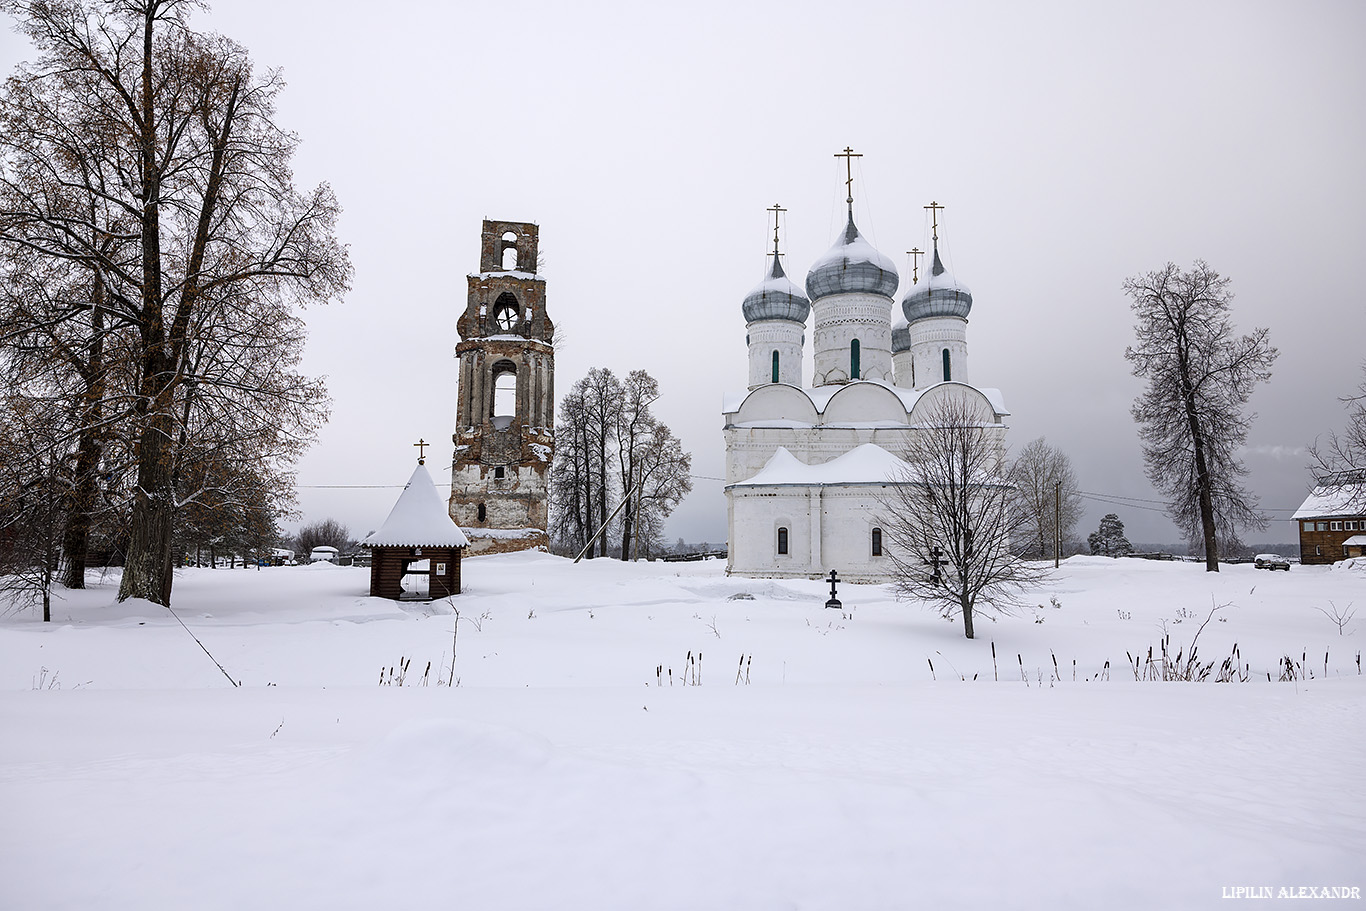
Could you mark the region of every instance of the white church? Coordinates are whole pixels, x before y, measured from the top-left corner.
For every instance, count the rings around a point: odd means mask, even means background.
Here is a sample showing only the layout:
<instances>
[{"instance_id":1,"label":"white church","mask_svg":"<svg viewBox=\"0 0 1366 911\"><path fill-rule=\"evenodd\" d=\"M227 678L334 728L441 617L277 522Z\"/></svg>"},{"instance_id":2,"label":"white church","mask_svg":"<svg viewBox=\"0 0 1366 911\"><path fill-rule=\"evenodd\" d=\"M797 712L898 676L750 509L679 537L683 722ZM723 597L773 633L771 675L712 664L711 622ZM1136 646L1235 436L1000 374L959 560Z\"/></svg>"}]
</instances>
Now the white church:
<instances>
[{"instance_id":1,"label":"white church","mask_svg":"<svg viewBox=\"0 0 1366 911\"><path fill-rule=\"evenodd\" d=\"M892 261L867 242L854 223L851 191L847 224L830 250L810 267L803 291L784 275L776 242L767 277L744 298L750 381L746 392L727 395L723 404L728 516L728 572L747 576L817 578L836 570L847 581L886 581L892 572L883 526L888 522L884 502L890 484L907 476L909 467L899 456L909 435L942 398L949 396L971 403L1004 452L1007 411L1000 390L974 387L969 380L966 328L973 301L970 291L946 270L939 255L937 216L928 274L910 286L893 321L899 277ZM814 314L812 386L803 386L807 319Z\"/></svg>"}]
</instances>

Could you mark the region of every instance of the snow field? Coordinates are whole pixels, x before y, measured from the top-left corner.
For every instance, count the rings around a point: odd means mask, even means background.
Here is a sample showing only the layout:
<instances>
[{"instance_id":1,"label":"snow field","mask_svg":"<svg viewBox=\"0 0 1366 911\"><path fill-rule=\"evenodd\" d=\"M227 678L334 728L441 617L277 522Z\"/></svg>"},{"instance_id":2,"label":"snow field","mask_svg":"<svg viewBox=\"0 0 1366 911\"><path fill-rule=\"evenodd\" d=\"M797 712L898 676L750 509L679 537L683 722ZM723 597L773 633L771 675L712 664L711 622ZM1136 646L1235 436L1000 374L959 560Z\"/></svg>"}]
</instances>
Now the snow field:
<instances>
[{"instance_id":1,"label":"snow field","mask_svg":"<svg viewBox=\"0 0 1366 911\"><path fill-rule=\"evenodd\" d=\"M414 686L426 661L449 673L451 605L397 605L365 597L366 571L336 566L187 572L176 580L175 611L243 686L236 690L162 607L113 603L114 581L65 595L47 628L27 613L0 617L0 906L19 908L371 908L397 904L481 908L1213 908L1225 886L1366 885L1366 787L1362 783L1366 690L1355 666L1359 626L1340 632L1315 606L1366 604L1366 573L1349 567L1270 574L1239 565L1213 577L1190 565L1074 558L1038 593L1036 609L978 625L979 639L876 586L841 586L844 614L822 609L828 585L724 577L721 564L578 564L542 555L507 555L466 561L454 689ZM1200 655L1220 661L1236 641L1253 671L1248 684L1134 682L1122 655L1157 642L1165 619L1174 650L1190 638L1212 603L1226 604L1200 635ZM1267 684L1285 651L1306 654L1315 679ZM701 686L679 684L687 651L703 653ZM401 655L412 658L404 687L375 685ZM749 686L733 684L740 655L752 655ZM654 686L657 665L674 669L675 686ZM1110 680L1084 682L1110 659ZM1001 683L993 682L990 642L995 641ZM1051 649L1064 679L1051 680Z\"/></svg>"}]
</instances>

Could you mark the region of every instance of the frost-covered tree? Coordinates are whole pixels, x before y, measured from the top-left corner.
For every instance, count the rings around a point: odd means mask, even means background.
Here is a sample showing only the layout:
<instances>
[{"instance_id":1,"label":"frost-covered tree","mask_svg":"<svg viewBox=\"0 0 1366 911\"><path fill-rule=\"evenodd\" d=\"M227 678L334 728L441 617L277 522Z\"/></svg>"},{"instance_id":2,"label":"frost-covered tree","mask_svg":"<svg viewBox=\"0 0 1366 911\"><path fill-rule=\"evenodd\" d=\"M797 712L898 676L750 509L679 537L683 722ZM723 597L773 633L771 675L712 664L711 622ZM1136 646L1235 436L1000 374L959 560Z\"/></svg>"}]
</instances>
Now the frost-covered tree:
<instances>
[{"instance_id":1,"label":"frost-covered tree","mask_svg":"<svg viewBox=\"0 0 1366 911\"><path fill-rule=\"evenodd\" d=\"M1021 532L1020 550L1025 554L1043 556L1053 552L1056 544L1068 540L1082 514L1082 502L1076 477L1067 455L1041 437L1025 445L1011 467L1010 475L1028 520Z\"/></svg>"},{"instance_id":2,"label":"frost-covered tree","mask_svg":"<svg viewBox=\"0 0 1366 911\"><path fill-rule=\"evenodd\" d=\"M1101 519L1098 530L1088 535L1088 544L1091 554L1114 557L1128 556L1134 550L1124 534L1124 525L1116 514L1107 514Z\"/></svg>"},{"instance_id":3,"label":"frost-covered tree","mask_svg":"<svg viewBox=\"0 0 1366 911\"><path fill-rule=\"evenodd\" d=\"M1135 374L1149 382L1131 409L1140 429L1147 476L1166 499L1167 513L1191 540L1203 545L1207 571L1218 571L1219 553L1236 542L1238 527L1261 529L1267 524L1254 495L1240 483L1247 470L1238 456L1254 416L1243 411L1256 383L1269 379L1277 351L1268 341L1268 329L1258 328L1248 335L1236 336L1229 313L1232 297L1229 280L1198 260L1188 272L1168 263L1164 268L1127 279L1123 284L1136 318L1136 343L1124 352Z\"/></svg>"},{"instance_id":4,"label":"frost-covered tree","mask_svg":"<svg viewBox=\"0 0 1366 911\"><path fill-rule=\"evenodd\" d=\"M1027 524L1027 515L1008 478L1002 450L992 429L970 402L960 398L946 398L931 410L900 453L910 467L905 475L896 479L882 505L887 517L882 520L895 575L894 586L901 597L923 601L947 617L961 615L966 638L974 638L974 614L984 606L999 612L1017 604L1020 592L1046 578L1046 571L1038 563L1028 563L1014 553L1014 542Z\"/></svg>"}]
</instances>

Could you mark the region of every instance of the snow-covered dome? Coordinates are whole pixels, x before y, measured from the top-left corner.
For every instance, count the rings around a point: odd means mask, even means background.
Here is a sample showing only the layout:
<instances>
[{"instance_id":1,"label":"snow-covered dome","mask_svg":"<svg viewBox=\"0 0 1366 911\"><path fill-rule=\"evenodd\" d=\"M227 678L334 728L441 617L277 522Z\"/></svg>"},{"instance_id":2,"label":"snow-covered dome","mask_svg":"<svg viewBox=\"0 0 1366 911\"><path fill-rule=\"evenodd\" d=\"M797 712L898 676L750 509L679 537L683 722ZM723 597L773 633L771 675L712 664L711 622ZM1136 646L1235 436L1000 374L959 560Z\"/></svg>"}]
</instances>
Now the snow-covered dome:
<instances>
[{"instance_id":1,"label":"snow-covered dome","mask_svg":"<svg viewBox=\"0 0 1366 911\"><path fill-rule=\"evenodd\" d=\"M895 294L899 281L899 276L891 259L878 252L860 233L854 223L851 213L844 231L834 246L812 265L806 279L807 296L813 301L832 295L855 292L875 293L890 298Z\"/></svg>"},{"instance_id":2,"label":"snow-covered dome","mask_svg":"<svg viewBox=\"0 0 1366 911\"><path fill-rule=\"evenodd\" d=\"M903 317L898 317L893 323L892 327L891 344L893 355L911 350L911 342L909 325Z\"/></svg>"},{"instance_id":3,"label":"snow-covered dome","mask_svg":"<svg viewBox=\"0 0 1366 911\"><path fill-rule=\"evenodd\" d=\"M750 291L743 301L742 310L747 323L759 320L779 319L805 323L810 311L810 301L785 274L778 256L774 254L772 267L764 280Z\"/></svg>"},{"instance_id":4,"label":"snow-covered dome","mask_svg":"<svg viewBox=\"0 0 1366 911\"><path fill-rule=\"evenodd\" d=\"M932 317L958 317L966 319L972 307L972 296L970 290L951 275L943 266L936 243L929 275L911 289L902 302L903 313L909 323Z\"/></svg>"}]
</instances>

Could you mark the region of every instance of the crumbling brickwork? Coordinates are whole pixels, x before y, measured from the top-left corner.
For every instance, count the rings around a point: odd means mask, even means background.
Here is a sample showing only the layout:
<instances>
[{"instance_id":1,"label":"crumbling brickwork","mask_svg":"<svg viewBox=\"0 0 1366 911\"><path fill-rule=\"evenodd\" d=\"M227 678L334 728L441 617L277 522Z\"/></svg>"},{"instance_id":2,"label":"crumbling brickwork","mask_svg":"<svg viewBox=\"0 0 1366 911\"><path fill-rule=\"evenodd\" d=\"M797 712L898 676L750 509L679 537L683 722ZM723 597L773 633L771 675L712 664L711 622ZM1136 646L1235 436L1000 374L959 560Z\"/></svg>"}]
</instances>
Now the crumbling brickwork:
<instances>
[{"instance_id":1,"label":"crumbling brickwork","mask_svg":"<svg viewBox=\"0 0 1366 911\"><path fill-rule=\"evenodd\" d=\"M468 275L467 307L456 323L461 340L456 349L460 364L450 515L471 538L470 555L546 546L548 483L554 448L554 327L545 310L545 281L537 276L538 230L535 224L485 220L482 225L480 272Z\"/></svg>"}]
</instances>

